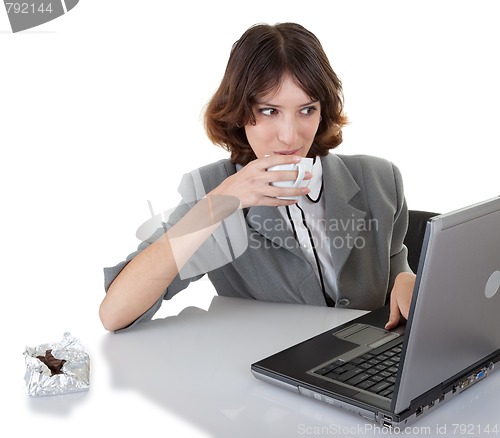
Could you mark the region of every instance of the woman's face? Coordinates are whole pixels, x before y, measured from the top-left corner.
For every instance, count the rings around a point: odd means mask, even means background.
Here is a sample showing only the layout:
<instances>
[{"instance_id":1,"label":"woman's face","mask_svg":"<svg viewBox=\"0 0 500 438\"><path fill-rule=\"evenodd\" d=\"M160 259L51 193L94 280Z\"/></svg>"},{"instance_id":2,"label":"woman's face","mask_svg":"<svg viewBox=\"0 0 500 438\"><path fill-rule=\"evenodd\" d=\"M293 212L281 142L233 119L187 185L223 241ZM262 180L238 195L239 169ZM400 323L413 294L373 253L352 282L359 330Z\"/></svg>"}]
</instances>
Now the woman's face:
<instances>
[{"instance_id":1,"label":"woman's face","mask_svg":"<svg viewBox=\"0 0 500 438\"><path fill-rule=\"evenodd\" d=\"M267 155L280 154L298 155L304 157L308 154L319 126L321 110L320 103L311 99L295 82L288 74L283 80L279 89L264 96L254 105L253 110L256 121L255 125L247 124L245 130L248 141L257 158L262 158Z\"/></svg>"}]
</instances>

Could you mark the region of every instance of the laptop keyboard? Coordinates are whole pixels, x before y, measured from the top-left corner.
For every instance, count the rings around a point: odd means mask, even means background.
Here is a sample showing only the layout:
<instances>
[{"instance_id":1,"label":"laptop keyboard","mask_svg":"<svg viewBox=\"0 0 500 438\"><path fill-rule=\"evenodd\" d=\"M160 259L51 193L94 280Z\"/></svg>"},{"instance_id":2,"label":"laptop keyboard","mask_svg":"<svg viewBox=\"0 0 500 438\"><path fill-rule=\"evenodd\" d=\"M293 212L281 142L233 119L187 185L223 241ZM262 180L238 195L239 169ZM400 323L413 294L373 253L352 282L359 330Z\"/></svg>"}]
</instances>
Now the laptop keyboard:
<instances>
[{"instance_id":1,"label":"laptop keyboard","mask_svg":"<svg viewBox=\"0 0 500 438\"><path fill-rule=\"evenodd\" d=\"M331 363L314 372L330 379L344 383L366 391L371 392L390 399L392 396L401 353L402 342L384 350L382 346L378 348L346 362L338 360Z\"/></svg>"}]
</instances>

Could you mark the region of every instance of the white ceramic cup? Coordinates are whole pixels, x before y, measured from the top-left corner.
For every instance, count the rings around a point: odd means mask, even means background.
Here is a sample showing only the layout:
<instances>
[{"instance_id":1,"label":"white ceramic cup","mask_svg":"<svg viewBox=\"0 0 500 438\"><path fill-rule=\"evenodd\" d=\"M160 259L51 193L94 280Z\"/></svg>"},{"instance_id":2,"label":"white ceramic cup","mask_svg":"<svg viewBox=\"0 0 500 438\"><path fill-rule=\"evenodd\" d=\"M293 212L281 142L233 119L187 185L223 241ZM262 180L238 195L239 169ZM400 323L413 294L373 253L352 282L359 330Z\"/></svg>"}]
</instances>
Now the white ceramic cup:
<instances>
[{"instance_id":1,"label":"white ceramic cup","mask_svg":"<svg viewBox=\"0 0 500 438\"><path fill-rule=\"evenodd\" d=\"M307 187L310 181L311 180L304 180L304 176L307 171L312 172L313 164L314 161L313 158L302 158L299 163L295 163L276 165L271 167L266 170L271 171L297 171L297 179L290 181L279 181L270 183L274 186L279 187L289 188L302 187ZM285 197L277 197L280 199L293 200L297 200L301 196L289 196Z\"/></svg>"}]
</instances>

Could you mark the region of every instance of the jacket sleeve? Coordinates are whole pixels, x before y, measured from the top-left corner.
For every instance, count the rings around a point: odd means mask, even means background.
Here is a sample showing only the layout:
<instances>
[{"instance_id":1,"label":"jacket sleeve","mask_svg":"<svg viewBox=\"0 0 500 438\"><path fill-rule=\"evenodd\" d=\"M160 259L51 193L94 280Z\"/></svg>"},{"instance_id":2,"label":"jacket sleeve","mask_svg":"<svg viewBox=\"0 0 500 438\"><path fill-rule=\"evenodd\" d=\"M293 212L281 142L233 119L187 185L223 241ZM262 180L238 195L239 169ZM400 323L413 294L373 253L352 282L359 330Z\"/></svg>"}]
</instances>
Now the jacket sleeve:
<instances>
[{"instance_id":1,"label":"jacket sleeve","mask_svg":"<svg viewBox=\"0 0 500 438\"><path fill-rule=\"evenodd\" d=\"M401 174L398 168L392 163L395 186L395 195L396 205L394 218L393 231L390 246L390 271L388 297L389 297L397 275L402 272L412 272L407 260L408 251L403 242L408 228L408 211L406 201L404 194L403 182Z\"/></svg>"},{"instance_id":2,"label":"jacket sleeve","mask_svg":"<svg viewBox=\"0 0 500 438\"><path fill-rule=\"evenodd\" d=\"M242 212L239 210L225 219L222 223L191 257L168 286L162 295L153 306L136 320L133 324L151 319L161 306L164 300L170 299L178 293L188 287L191 282L199 280L207 273L229 263L246 248L246 234ZM216 164L215 171L213 166L195 170L189 173L185 174L179 186L179 192L183 201L168 215L168 219L148 238L144 239L136 251L128 256L124 261L113 267L104 269L105 287L106 292L113 281L130 261L160 237L184 217L189 210L208 193L221 177L217 177L217 172L222 166ZM189 235L179 237L182 239L190 239ZM200 223L206 222L201 218Z\"/></svg>"},{"instance_id":3,"label":"jacket sleeve","mask_svg":"<svg viewBox=\"0 0 500 438\"><path fill-rule=\"evenodd\" d=\"M131 260L143 251L159 238L185 215L193 205L193 200L197 196L193 193L188 193L190 185L192 186L189 181L191 174L185 174L180 185L179 191L183 197L183 201L169 214L167 221L162 223L149 237L144 239L139 245L136 251L128 255L125 260L112 267L104 267L104 285L106 293L114 280ZM170 299L178 293L188 287L190 283L203 277L204 273L199 273L188 278L184 276L183 278L178 274L160 297L152 307L127 327L128 328L140 322L150 320L159 309L164 301Z\"/></svg>"},{"instance_id":4,"label":"jacket sleeve","mask_svg":"<svg viewBox=\"0 0 500 438\"><path fill-rule=\"evenodd\" d=\"M359 185L363 189L358 193L365 195L365 201L358 201L360 209L369 213L376 220L374 248L371 248L373 257L373 269L378 269L383 283L376 293L385 294L380 296L381 301L379 305L389 302L391 292L397 275L402 272L411 272L407 259L407 248L403 245L408 225L408 211L405 196L402 176L397 166L384 158L362 155L357 157L360 164L360 171L353 165L354 159L350 159L350 165L354 172Z\"/></svg>"}]
</instances>

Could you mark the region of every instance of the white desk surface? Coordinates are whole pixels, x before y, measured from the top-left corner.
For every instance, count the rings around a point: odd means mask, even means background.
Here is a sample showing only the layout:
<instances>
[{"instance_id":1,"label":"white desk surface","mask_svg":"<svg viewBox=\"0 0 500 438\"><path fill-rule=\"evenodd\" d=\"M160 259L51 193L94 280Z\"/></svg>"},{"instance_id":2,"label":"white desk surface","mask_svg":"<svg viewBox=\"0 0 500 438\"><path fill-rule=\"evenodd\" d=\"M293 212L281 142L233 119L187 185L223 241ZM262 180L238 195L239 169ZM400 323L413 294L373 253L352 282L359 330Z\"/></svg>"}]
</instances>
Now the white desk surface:
<instances>
[{"instance_id":1,"label":"white desk surface","mask_svg":"<svg viewBox=\"0 0 500 438\"><path fill-rule=\"evenodd\" d=\"M60 396L29 398L24 387L23 372L19 373L20 353L14 359L9 381L3 385L7 390L7 407L2 408L2 427L10 437L27 437L42 433L64 437L130 437L134 436L195 437L236 437L355 436L386 436L387 431L358 417L255 379L250 371L250 364L275 352L363 314L363 312L307 306L257 302L215 296L207 310L189 306L177 315L155 320L128 331L114 334L90 327L87 333L74 333L85 345L91 356L91 387L89 392ZM500 436L500 373L496 372L414 424L410 430L402 431L396 435L415 436ZM46 342L60 340L46 338Z\"/></svg>"}]
</instances>

